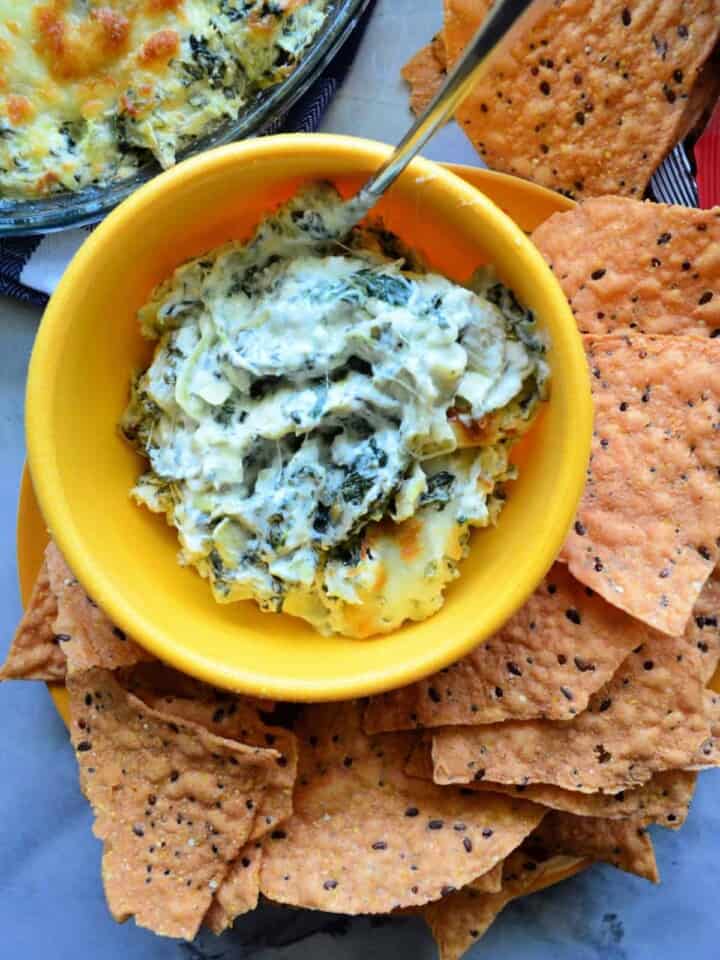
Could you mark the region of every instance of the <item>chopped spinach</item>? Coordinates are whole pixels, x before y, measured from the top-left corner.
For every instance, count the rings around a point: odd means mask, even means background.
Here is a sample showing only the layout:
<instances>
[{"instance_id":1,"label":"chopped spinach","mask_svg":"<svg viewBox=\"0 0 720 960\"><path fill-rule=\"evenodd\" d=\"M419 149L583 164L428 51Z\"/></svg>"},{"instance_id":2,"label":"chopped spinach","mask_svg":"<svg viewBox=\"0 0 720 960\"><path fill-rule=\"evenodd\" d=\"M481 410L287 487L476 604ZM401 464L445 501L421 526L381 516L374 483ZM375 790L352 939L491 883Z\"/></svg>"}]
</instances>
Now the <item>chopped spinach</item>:
<instances>
[{"instance_id":1,"label":"chopped spinach","mask_svg":"<svg viewBox=\"0 0 720 960\"><path fill-rule=\"evenodd\" d=\"M441 507L448 503L451 497L455 481L455 476L447 471L441 471L427 478L427 488L420 498L420 505L424 506L432 504L437 504Z\"/></svg>"}]
</instances>

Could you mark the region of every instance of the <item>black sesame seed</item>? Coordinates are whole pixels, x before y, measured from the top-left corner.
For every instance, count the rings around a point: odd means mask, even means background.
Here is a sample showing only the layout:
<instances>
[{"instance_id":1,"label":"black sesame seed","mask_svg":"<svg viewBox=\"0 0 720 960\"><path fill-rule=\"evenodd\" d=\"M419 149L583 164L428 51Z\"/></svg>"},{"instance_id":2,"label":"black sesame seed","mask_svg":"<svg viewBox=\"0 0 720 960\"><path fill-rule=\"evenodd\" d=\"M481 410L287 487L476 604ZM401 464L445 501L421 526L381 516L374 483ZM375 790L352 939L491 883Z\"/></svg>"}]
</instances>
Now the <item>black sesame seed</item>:
<instances>
[{"instance_id":1,"label":"black sesame seed","mask_svg":"<svg viewBox=\"0 0 720 960\"><path fill-rule=\"evenodd\" d=\"M582 522L578 520L574 525L575 532L580 536L584 536L586 533L586 529Z\"/></svg>"},{"instance_id":2,"label":"black sesame seed","mask_svg":"<svg viewBox=\"0 0 720 960\"><path fill-rule=\"evenodd\" d=\"M381 840L373 843L371 848L376 851L387 850L387 843Z\"/></svg>"},{"instance_id":3,"label":"black sesame seed","mask_svg":"<svg viewBox=\"0 0 720 960\"><path fill-rule=\"evenodd\" d=\"M698 305L703 305L711 301L713 297L713 293L710 291L704 291L698 300Z\"/></svg>"},{"instance_id":4,"label":"black sesame seed","mask_svg":"<svg viewBox=\"0 0 720 960\"><path fill-rule=\"evenodd\" d=\"M428 688L428 695L431 700L435 703L441 702L441 696L439 692L438 692L436 688L432 686Z\"/></svg>"},{"instance_id":5,"label":"black sesame seed","mask_svg":"<svg viewBox=\"0 0 720 960\"><path fill-rule=\"evenodd\" d=\"M563 695L568 701L572 701L574 698L573 694L571 690L565 686L561 686L560 689Z\"/></svg>"},{"instance_id":6,"label":"black sesame seed","mask_svg":"<svg viewBox=\"0 0 720 960\"><path fill-rule=\"evenodd\" d=\"M623 8L621 15L621 19L624 26L629 26L632 21L632 16L630 10L627 8Z\"/></svg>"},{"instance_id":7,"label":"black sesame seed","mask_svg":"<svg viewBox=\"0 0 720 960\"><path fill-rule=\"evenodd\" d=\"M140 824L135 824L132 829L134 834L139 837L144 837L144 832L145 834L144 827Z\"/></svg>"},{"instance_id":8,"label":"black sesame seed","mask_svg":"<svg viewBox=\"0 0 720 960\"><path fill-rule=\"evenodd\" d=\"M558 654L557 656L558 664L563 665L567 663L567 656L563 654Z\"/></svg>"},{"instance_id":9,"label":"black sesame seed","mask_svg":"<svg viewBox=\"0 0 720 960\"><path fill-rule=\"evenodd\" d=\"M467 836L463 838L463 846L466 852L471 853L473 849L473 845L471 839Z\"/></svg>"},{"instance_id":10,"label":"black sesame seed","mask_svg":"<svg viewBox=\"0 0 720 960\"><path fill-rule=\"evenodd\" d=\"M651 660L648 660L644 661L643 666L644 670L649 671L653 669L654 667L654 662Z\"/></svg>"},{"instance_id":11,"label":"black sesame seed","mask_svg":"<svg viewBox=\"0 0 720 960\"><path fill-rule=\"evenodd\" d=\"M346 768L350 768L353 764L353 760L351 756L346 756L343 760L343 764Z\"/></svg>"},{"instance_id":12,"label":"black sesame seed","mask_svg":"<svg viewBox=\"0 0 720 960\"><path fill-rule=\"evenodd\" d=\"M575 656L574 659L574 663L576 667L580 672L584 672L593 671L596 669L595 664L582 658Z\"/></svg>"},{"instance_id":13,"label":"black sesame seed","mask_svg":"<svg viewBox=\"0 0 720 960\"><path fill-rule=\"evenodd\" d=\"M543 81L539 84L539 88L542 93L547 96L551 94L551 89L550 85L547 81Z\"/></svg>"},{"instance_id":14,"label":"black sesame seed","mask_svg":"<svg viewBox=\"0 0 720 960\"><path fill-rule=\"evenodd\" d=\"M671 239L673 235L669 232L663 232L657 239L657 245L662 245L667 244Z\"/></svg>"},{"instance_id":15,"label":"black sesame seed","mask_svg":"<svg viewBox=\"0 0 720 960\"><path fill-rule=\"evenodd\" d=\"M490 828L485 828L482 830L482 834L483 838L489 839L493 834L493 830Z\"/></svg>"},{"instance_id":16,"label":"black sesame seed","mask_svg":"<svg viewBox=\"0 0 720 960\"><path fill-rule=\"evenodd\" d=\"M418 816L419 812L418 807L407 807L404 816L409 817L414 817Z\"/></svg>"},{"instance_id":17,"label":"black sesame seed","mask_svg":"<svg viewBox=\"0 0 720 960\"><path fill-rule=\"evenodd\" d=\"M458 832L464 832L467 828L465 822L459 821L453 825L453 829Z\"/></svg>"},{"instance_id":18,"label":"black sesame seed","mask_svg":"<svg viewBox=\"0 0 720 960\"><path fill-rule=\"evenodd\" d=\"M510 661L505 665L509 673L514 676L521 677L522 675L522 671L515 662Z\"/></svg>"},{"instance_id":19,"label":"black sesame seed","mask_svg":"<svg viewBox=\"0 0 720 960\"><path fill-rule=\"evenodd\" d=\"M437 819L429 820L427 825L429 830L438 830L443 828L444 824L443 820Z\"/></svg>"},{"instance_id":20,"label":"black sesame seed","mask_svg":"<svg viewBox=\"0 0 720 960\"><path fill-rule=\"evenodd\" d=\"M606 274L606 270L603 268L594 270L591 274L591 278L594 280L598 280L602 278Z\"/></svg>"},{"instance_id":21,"label":"black sesame seed","mask_svg":"<svg viewBox=\"0 0 720 960\"><path fill-rule=\"evenodd\" d=\"M338 881L334 880L326 880L323 884L324 889L329 891L336 889L338 885Z\"/></svg>"},{"instance_id":22,"label":"black sesame seed","mask_svg":"<svg viewBox=\"0 0 720 960\"><path fill-rule=\"evenodd\" d=\"M496 699L501 699L503 696L503 690L500 686L496 686L494 691Z\"/></svg>"},{"instance_id":23,"label":"black sesame seed","mask_svg":"<svg viewBox=\"0 0 720 960\"><path fill-rule=\"evenodd\" d=\"M77 752L86 752L92 750L92 745L90 741L85 740L78 743L76 748Z\"/></svg>"},{"instance_id":24,"label":"black sesame seed","mask_svg":"<svg viewBox=\"0 0 720 960\"><path fill-rule=\"evenodd\" d=\"M599 712L604 712L610 708L612 701L610 698L605 698L607 699L602 700L599 706Z\"/></svg>"},{"instance_id":25,"label":"black sesame seed","mask_svg":"<svg viewBox=\"0 0 720 960\"><path fill-rule=\"evenodd\" d=\"M277 829L271 832L271 839L275 840L279 840L286 839L287 835L284 830Z\"/></svg>"},{"instance_id":26,"label":"black sesame seed","mask_svg":"<svg viewBox=\"0 0 720 960\"><path fill-rule=\"evenodd\" d=\"M574 608L569 608L565 611L565 615L568 620L577 625L581 625L581 616L578 610Z\"/></svg>"}]
</instances>

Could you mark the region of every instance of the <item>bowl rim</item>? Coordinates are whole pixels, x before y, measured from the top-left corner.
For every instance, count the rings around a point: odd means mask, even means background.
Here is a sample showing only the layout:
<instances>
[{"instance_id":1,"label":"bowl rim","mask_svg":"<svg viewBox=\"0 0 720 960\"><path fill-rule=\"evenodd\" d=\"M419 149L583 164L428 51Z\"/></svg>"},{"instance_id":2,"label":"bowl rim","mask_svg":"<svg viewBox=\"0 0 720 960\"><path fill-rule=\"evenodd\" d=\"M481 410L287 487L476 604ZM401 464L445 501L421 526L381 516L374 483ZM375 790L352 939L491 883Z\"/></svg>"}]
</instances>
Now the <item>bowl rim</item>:
<instances>
[{"instance_id":1,"label":"bowl rim","mask_svg":"<svg viewBox=\"0 0 720 960\"><path fill-rule=\"evenodd\" d=\"M227 145L189 159L148 182L116 208L86 240L69 265L47 307L34 343L27 380L25 415L28 464L40 509L71 569L108 616L129 635L162 660L213 685L253 695L288 701L338 700L365 696L414 682L458 660L498 630L527 599L557 557L574 516L585 484L585 469L589 458L593 417L589 375L581 338L565 296L539 251L517 225L483 193L447 169L425 158L416 158L406 174L422 182L428 176L448 189L511 238L518 255L543 277L554 311L566 327L568 347L574 360L568 372L574 397L573 428L582 453L564 465L557 479L566 493L565 518L534 548L531 568L520 590L502 604L484 621L481 640L472 632L428 648L419 646L415 656L384 668L371 661L366 670L314 681L302 678L264 674L211 660L167 636L160 625L145 621L140 611L127 605L86 548L69 502L53 493L62 487L53 435L44 412L62 356L62 345L66 328L72 323L70 306L76 281L91 271L95 253L114 232L127 230L139 209L152 204L155 198L205 174L245 160L301 152L317 155L319 161L342 156L380 164L392 148L380 142L333 134L284 134ZM382 644L383 635L365 642Z\"/></svg>"}]
</instances>

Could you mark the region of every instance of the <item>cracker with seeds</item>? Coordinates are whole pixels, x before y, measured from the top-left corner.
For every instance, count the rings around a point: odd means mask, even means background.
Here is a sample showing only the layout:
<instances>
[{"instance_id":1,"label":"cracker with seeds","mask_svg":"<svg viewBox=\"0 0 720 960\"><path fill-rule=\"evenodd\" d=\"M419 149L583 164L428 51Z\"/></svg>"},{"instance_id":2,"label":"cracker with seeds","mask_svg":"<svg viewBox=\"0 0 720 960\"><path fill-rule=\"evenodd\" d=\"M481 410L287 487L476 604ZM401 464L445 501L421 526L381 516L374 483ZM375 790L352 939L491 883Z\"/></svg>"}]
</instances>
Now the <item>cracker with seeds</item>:
<instances>
[{"instance_id":1,"label":"cracker with seeds","mask_svg":"<svg viewBox=\"0 0 720 960\"><path fill-rule=\"evenodd\" d=\"M491 168L529 179L578 198L614 193L641 198L654 171L675 144L686 121L685 108L699 72L714 47L720 28L720 9L716 0L664 0L639 8L620 0L562 0L553 4L536 25L495 59L492 67L457 111L457 120ZM445 0L445 36L449 66L454 62L489 9L488 0Z\"/></svg>"},{"instance_id":2,"label":"cracker with seeds","mask_svg":"<svg viewBox=\"0 0 720 960\"><path fill-rule=\"evenodd\" d=\"M58 611L54 629L60 640L67 663L66 668L69 674L98 667L113 670L155 658L125 635L119 627L115 626L86 592L70 570L56 545L52 541L45 552L51 589L56 596Z\"/></svg>"},{"instance_id":3,"label":"cracker with seeds","mask_svg":"<svg viewBox=\"0 0 720 960\"><path fill-rule=\"evenodd\" d=\"M39 572L27 607L14 635L6 660L0 669L0 680L19 679L37 680L49 682L62 682L65 676L65 657L59 645L59 640L55 633L54 625L57 614L57 601L50 585L47 564L44 560Z\"/></svg>"},{"instance_id":4,"label":"cracker with seeds","mask_svg":"<svg viewBox=\"0 0 720 960\"><path fill-rule=\"evenodd\" d=\"M529 803L488 795L481 797L408 777L402 770L413 737L396 733L369 738L361 729L361 705L355 702L306 706L296 730L301 748L293 816L265 842L261 868L261 892L272 900L287 904L348 914L389 912L398 908L422 905L483 875L516 848L541 819L545 811Z\"/></svg>"},{"instance_id":5,"label":"cracker with seeds","mask_svg":"<svg viewBox=\"0 0 720 960\"><path fill-rule=\"evenodd\" d=\"M569 719L584 710L591 695L609 680L629 653L652 635L648 628L594 594L575 579L563 564L555 564L531 598L494 637L490 638L462 660L432 676L407 687L372 698L365 713L364 724L368 733L445 725L497 723L505 720L534 718Z\"/></svg>"},{"instance_id":6,"label":"cracker with seeds","mask_svg":"<svg viewBox=\"0 0 720 960\"><path fill-rule=\"evenodd\" d=\"M573 575L614 605L658 630L674 635L683 633L699 596L717 561L720 523L720 342L689 337L589 336L584 339L591 375L595 415L592 449L587 483L574 525L562 551Z\"/></svg>"},{"instance_id":7,"label":"cracker with seeds","mask_svg":"<svg viewBox=\"0 0 720 960\"><path fill-rule=\"evenodd\" d=\"M708 731L698 649L685 638L669 638L659 635L631 654L607 686L593 696L587 710L571 721L510 721L503 724L439 729L433 736L434 780L440 784L463 783L484 780L509 784L551 784L571 791L615 793L647 783L654 773L687 767Z\"/></svg>"},{"instance_id":8,"label":"cracker with seeds","mask_svg":"<svg viewBox=\"0 0 720 960\"><path fill-rule=\"evenodd\" d=\"M410 87L410 106L415 114L420 114L431 102L439 90L446 78L446 56L442 35L436 35L430 43L415 54L403 68L401 72L403 77Z\"/></svg>"},{"instance_id":9,"label":"cracker with seeds","mask_svg":"<svg viewBox=\"0 0 720 960\"><path fill-rule=\"evenodd\" d=\"M440 960L460 960L467 950L484 935L505 906L513 900L555 882L557 877L567 874L582 863L582 859L558 855L542 860L534 859L529 851L522 847L508 857L503 866L503 885L501 891L493 893L484 893L468 886L422 908L422 914L431 931L438 946Z\"/></svg>"},{"instance_id":10,"label":"cracker with seeds","mask_svg":"<svg viewBox=\"0 0 720 960\"><path fill-rule=\"evenodd\" d=\"M95 812L94 832L104 842L103 877L109 908L118 922L134 916L137 923L165 936L193 938L236 857L250 837L267 782L276 769L277 751L247 746L215 736L202 727L152 709L120 686L108 670L94 669L68 677L71 712L71 736L80 769L81 786Z\"/></svg>"},{"instance_id":11,"label":"cracker with seeds","mask_svg":"<svg viewBox=\"0 0 720 960\"><path fill-rule=\"evenodd\" d=\"M720 332L720 208L701 210L611 196L590 199L570 211L552 215L533 232L532 238L548 262L569 301L580 331L592 334L643 333L665 335L717 336Z\"/></svg>"}]
</instances>

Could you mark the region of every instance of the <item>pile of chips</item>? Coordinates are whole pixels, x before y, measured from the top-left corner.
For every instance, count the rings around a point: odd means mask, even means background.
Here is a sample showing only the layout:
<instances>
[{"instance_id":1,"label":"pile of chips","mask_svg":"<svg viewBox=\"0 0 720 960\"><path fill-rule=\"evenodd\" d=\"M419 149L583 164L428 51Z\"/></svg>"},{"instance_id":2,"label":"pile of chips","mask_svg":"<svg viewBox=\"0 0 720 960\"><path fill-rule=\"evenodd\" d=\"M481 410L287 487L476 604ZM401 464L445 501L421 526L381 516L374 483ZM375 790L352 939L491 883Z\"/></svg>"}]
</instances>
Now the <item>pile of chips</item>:
<instances>
[{"instance_id":1,"label":"pile of chips","mask_svg":"<svg viewBox=\"0 0 720 960\"><path fill-rule=\"evenodd\" d=\"M530 32L517 37L515 44L493 62L493 67L456 112L458 122L491 168L529 179L578 199L610 194L641 198L654 171L677 142L705 123L720 92L720 60L712 55L720 32L720 18L716 0L663 0L640 7L625 0L554 0ZM444 0L444 29L405 66L403 73L411 88L411 106L418 112L428 103L490 9L491 0Z\"/></svg>"},{"instance_id":2,"label":"pile of chips","mask_svg":"<svg viewBox=\"0 0 720 960\"><path fill-rule=\"evenodd\" d=\"M418 683L365 701L291 707L220 692L157 661L111 623L76 580L52 542L1 676L65 683L69 695L71 735L80 770L80 785L95 811L95 833L104 842L103 879L110 911L119 922L130 917L163 935L193 939L202 924L219 933L264 897L279 903L345 914L422 913L445 960L457 960L508 903L586 861L603 861L656 882L658 875L648 824L679 828L688 814L698 770L720 764L720 699L709 686L720 658L720 314L720 210L698 211L612 197L595 199L546 221L533 235L566 293L585 339L595 404L594 439L585 494L563 552L534 594L500 632L459 662Z\"/></svg>"}]
</instances>

